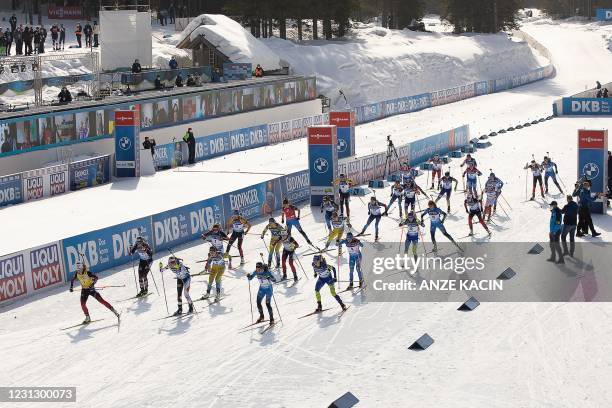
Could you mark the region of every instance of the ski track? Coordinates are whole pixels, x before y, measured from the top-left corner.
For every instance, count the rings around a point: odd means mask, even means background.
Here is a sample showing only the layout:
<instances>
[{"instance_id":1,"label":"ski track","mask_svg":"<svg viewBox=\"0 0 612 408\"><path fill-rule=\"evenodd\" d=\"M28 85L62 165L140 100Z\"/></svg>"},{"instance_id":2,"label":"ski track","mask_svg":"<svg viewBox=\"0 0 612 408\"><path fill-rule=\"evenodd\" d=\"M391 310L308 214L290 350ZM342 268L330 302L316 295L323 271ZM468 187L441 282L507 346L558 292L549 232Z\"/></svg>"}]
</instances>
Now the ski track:
<instances>
[{"instance_id":1,"label":"ski track","mask_svg":"<svg viewBox=\"0 0 612 408\"><path fill-rule=\"evenodd\" d=\"M77 294L59 290L31 302L22 302L0 309L0 340L5 347L0 372L4 386L45 385L77 386L78 407L167 407L171 406L236 407L304 407L325 406L348 390L359 396L364 407L405 406L416 404L426 407L610 407L612 395L608 384L612 369L609 363L612 307L605 303L579 304L485 303L471 313L458 312L456 303L371 303L366 291L353 297L348 291L340 295L351 308L338 320L339 307L326 288L321 291L323 306L333 308L322 315L296 319L315 308L314 278L303 279L292 289L275 286L275 297L284 320L261 336L260 329L237 333L251 318L244 272L251 271L262 249L262 240L250 235L244 240L248 263L223 280L224 290L232 295L212 307L197 301L198 314L176 320L151 321L167 314L162 294L123 304L121 331L117 333L112 314L92 300L88 304L93 317L106 320L63 332L58 329L82 320ZM548 114L554 97L580 90L597 79L605 80L612 60L599 35L577 26L526 25L524 29L552 50L558 70L556 78L506 92L477 98L361 126L357 130L359 156L384 148L381 137L392 133L395 144L469 122L474 136ZM569 187L576 175L576 128L612 128L612 118L560 118L493 138L493 147L478 151L475 156L485 176L491 167L505 183L504 195L513 208L508 219L498 213L491 242L547 241L548 216L540 204L525 202L525 171L521 169L533 152L539 160L548 150L559 165L560 176ZM279 169L287 173L305 167L304 140L233 155L243 170ZM103 284L127 284L125 288L108 289L101 292L112 304L133 294L131 265L126 265L102 275ZM455 213L446 226L453 237L467 234L467 220L462 207L463 193L455 192L450 202ZM305 206L302 223L312 240L325 235L325 226ZM190 266L206 252L206 246L189 244L174 250ZM397 221L384 217L381 223L381 240L397 241ZM425 352L410 352L407 347L426 331L436 342ZM352 222L358 228L365 219L366 208L360 199L351 200ZM593 217L604 241L609 241L612 222L606 217ZM176 305L174 280L165 279L170 313ZM191 295L196 300L205 288L205 281L193 279ZM221 171L235 166L222 159L205 162ZM458 176L460 159L450 162L451 174ZM341 278L348 275L346 254L342 255ZM375 193L386 203L389 195L387 189ZM254 232L263 229L264 219L255 220ZM311 275L310 260L305 258L301 263ZM430 238L425 234L426 246L431 249ZM427 177L423 175L416 181L422 185ZM475 233L482 235L482 228L475 225ZM75 404L53 404L64 408ZM253 296L258 287L251 284ZM311 250L304 245L300 253Z\"/></svg>"}]
</instances>

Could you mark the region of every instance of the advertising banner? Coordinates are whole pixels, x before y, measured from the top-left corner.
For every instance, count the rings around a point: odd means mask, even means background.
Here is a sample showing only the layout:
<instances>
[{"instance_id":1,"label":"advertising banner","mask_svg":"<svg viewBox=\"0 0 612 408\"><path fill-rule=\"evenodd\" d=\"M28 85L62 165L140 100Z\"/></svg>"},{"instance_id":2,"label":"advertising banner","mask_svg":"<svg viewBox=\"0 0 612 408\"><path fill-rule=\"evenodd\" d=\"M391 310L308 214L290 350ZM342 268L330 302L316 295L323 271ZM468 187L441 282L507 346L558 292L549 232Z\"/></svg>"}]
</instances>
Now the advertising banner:
<instances>
[{"instance_id":1,"label":"advertising banner","mask_svg":"<svg viewBox=\"0 0 612 408\"><path fill-rule=\"evenodd\" d=\"M612 21L612 9L597 9L596 12L596 16L598 21Z\"/></svg>"},{"instance_id":2,"label":"advertising banner","mask_svg":"<svg viewBox=\"0 0 612 408\"><path fill-rule=\"evenodd\" d=\"M273 211L281 208L281 188L279 179L274 179L228 193L224 194L223 199L225 219L229 219L231 217L233 210L239 210L241 215L248 219L252 219L261 216L269 217L273 215Z\"/></svg>"},{"instance_id":3,"label":"advertising banner","mask_svg":"<svg viewBox=\"0 0 612 408\"><path fill-rule=\"evenodd\" d=\"M250 78L252 75L252 63L223 63L223 75L225 79L230 80L242 80Z\"/></svg>"},{"instance_id":4,"label":"advertising banner","mask_svg":"<svg viewBox=\"0 0 612 408\"><path fill-rule=\"evenodd\" d=\"M61 250L60 242L55 243L44 245L27 251L27 257L29 276L32 281L27 283L30 289L35 292L61 284L65 281L65 272Z\"/></svg>"},{"instance_id":5,"label":"advertising banner","mask_svg":"<svg viewBox=\"0 0 612 408\"><path fill-rule=\"evenodd\" d=\"M323 126L314 126L308 128L308 150L310 189L310 203L314 206L320 206L324 195L335 195L336 189L334 185L334 181L337 177L338 160L337 139L336 126L329 125Z\"/></svg>"},{"instance_id":6,"label":"advertising banner","mask_svg":"<svg viewBox=\"0 0 612 408\"><path fill-rule=\"evenodd\" d=\"M140 147L140 116L138 110L115 110L115 164L117 177L139 177L140 173L140 165L139 161Z\"/></svg>"},{"instance_id":7,"label":"advertising banner","mask_svg":"<svg viewBox=\"0 0 612 408\"><path fill-rule=\"evenodd\" d=\"M578 132L578 179L585 177L591 182L591 193L605 193L607 188L608 134L607 130L590 130L580 129ZM591 212L601 214L605 213L607 207L600 198L591 207Z\"/></svg>"},{"instance_id":8,"label":"advertising banner","mask_svg":"<svg viewBox=\"0 0 612 408\"><path fill-rule=\"evenodd\" d=\"M152 223L153 246L156 252L193 240L198 239L202 233L211 229L212 225L216 223L224 225L225 221L223 210L223 202L222 197L216 197L156 214L151 217Z\"/></svg>"},{"instance_id":9,"label":"advertising banner","mask_svg":"<svg viewBox=\"0 0 612 408\"><path fill-rule=\"evenodd\" d=\"M612 98L563 98L562 103L563 115L599 116L607 116L612 113L611 106Z\"/></svg>"},{"instance_id":10,"label":"advertising banner","mask_svg":"<svg viewBox=\"0 0 612 408\"><path fill-rule=\"evenodd\" d=\"M138 236L143 236L149 243L151 236L151 217L145 217L140 219L94 231L89 232L63 240L64 252L64 263L66 270L66 279L71 279L76 269L76 264L81 257L93 273L100 272L121 264L127 263L132 257L129 253L130 246L134 244Z\"/></svg>"},{"instance_id":11,"label":"advertising banner","mask_svg":"<svg viewBox=\"0 0 612 408\"><path fill-rule=\"evenodd\" d=\"M310 192L309 173L306 169L298 172L287 175L280 178L281 190L281 199L287 198L291 203L295 203L305 201L309 199Z\"/></svg>"},{"instance_id":12,"label":"advertising banner","mask_svg":"<svg viewBox=\"0 0 612 408\"><path fill-rule=\"evenodd\" d=\"M337 127L338 151L338 158L341 159L353 156L355 155L355 129L356 119L354 111L335 111L330 113L329 119L331 125L335 125Z\"/></svg>"},{"instance_id":13,"label":"advertising banner","mask_svg":"<svg viewBox=\"0 0 612 408\"><path fill-rule=\"evenodd\" d=\"M283 143L292 139L291 125L291 121L284 121L280 123L280 138Z\"/></svg>"},{"instance_id":14,"label":"advertising banner","mask_svg":"<svg viewBox=\"0 0 612 408\"><path fill-rule=\"evenodd\" d=\"M63 194L70 190L69 181L69 169L68 164L54 166L23 172L22 174L24 201L27 201Z\"/></svg>"},{"instance_id":15,"label":"advertising banner","mask_svg":"<svg viewBox=\"0 0 612 408\"><path fill-rule=\"evenodd\" d=\"M83 8L78 6L60 6L52 4L48 4L48 19L80 19L84 17Z\"/></svg>"},{"instance_id":16,"label":"advertising banner","mask_svg":"<svg viewBox=\"0 0 612 408\"><path fill-rule=\"evenodd\" d=\"M27 296L28 291L26 282L25 251L1 257L0 258L0 303L18 298Z\"/></svg>"},{"instance_id":17,"label":"advertising banner","mask_svg":"<svg viewBox=\"0 0 612 408\"><path fill-rule=\"evenodd\" d=\"M21 174L14 174L0 177L0 207L17 204L23 202L23 194Z\"/></svg>"},{"instance_id":18,"label":"advertising banner","mask_svg":"<svg viewBox=\"0 0 612 408\"><path fill-rule=\"evenodd\" d=\"M276 144L281 142L280 125L280 123L270 123L272 124L268 124L268 135L270 142L270 144Z\"/></svg>"},{"instance_id":19,"label":"advertising banner","mask_svg":"<svg viewBox=\"0 0 612 408\"><path fill-rule=\"evenodd\" d=\"M70 163L69 168L70 186L70 190L74 191L107 183L110 181L110 156L108 155Z\"/></svg>"},{"instance_id":20,"label":"advertising banner","mask_svg":"<svg viewBox=\"0 0 612 408\"><path fill-rule=\"evenodd\" d=\"M305 130L303 127L303 121L302 117L297 119L293 119L291 125L291 130L292 134L291 138L295 140L305 136Z\"/></svg>"},{"instance_id":21,"label":"advertising banner","mask_svg":"<svg viewBox=\"0 0 612 408\"><path fill-rule=\"evenodd\" d=\"M153 157L154 165L159 169L168 169L177 167L183 165L183 156L184 158L182 147L183 142L178 142L168 143L170 144L159 145L155 147L155 153ZM196 158L198 154L198 150L202 151L204 149L198 149L198 144L196 138Z\"/></svg>"}]
</instances>

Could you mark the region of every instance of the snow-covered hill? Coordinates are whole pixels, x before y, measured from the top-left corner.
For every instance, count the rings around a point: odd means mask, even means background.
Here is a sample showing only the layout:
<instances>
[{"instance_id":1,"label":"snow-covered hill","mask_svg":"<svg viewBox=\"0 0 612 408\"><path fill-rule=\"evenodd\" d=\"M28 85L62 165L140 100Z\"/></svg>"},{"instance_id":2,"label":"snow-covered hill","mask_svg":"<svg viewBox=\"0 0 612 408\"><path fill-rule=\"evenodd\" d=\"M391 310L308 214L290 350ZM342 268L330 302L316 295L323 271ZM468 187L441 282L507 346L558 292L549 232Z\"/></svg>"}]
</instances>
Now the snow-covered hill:
<instances>
[{"instance_id":1,"label":"snow-covered hill","mask_svg":"<svg viewBox=\"0 0 612 408\"><path fill-rule=\"evenodd\" d=\"M307 41L300 44L275 38L262 40L285 60L289 62L294 72L302 74L316 74L319 92L331 98L333 104L343 107L345 102L339 92L343 91L352 106L442 89L488 79L494 79L525 72L548 64L547 60L535 52L524 42L513 41L504 33L493 35L456 35L438 32L422 33L405 30L391 30L371 25L357 25L346 39L335 41Z\"/></svg>"}]
</instances>

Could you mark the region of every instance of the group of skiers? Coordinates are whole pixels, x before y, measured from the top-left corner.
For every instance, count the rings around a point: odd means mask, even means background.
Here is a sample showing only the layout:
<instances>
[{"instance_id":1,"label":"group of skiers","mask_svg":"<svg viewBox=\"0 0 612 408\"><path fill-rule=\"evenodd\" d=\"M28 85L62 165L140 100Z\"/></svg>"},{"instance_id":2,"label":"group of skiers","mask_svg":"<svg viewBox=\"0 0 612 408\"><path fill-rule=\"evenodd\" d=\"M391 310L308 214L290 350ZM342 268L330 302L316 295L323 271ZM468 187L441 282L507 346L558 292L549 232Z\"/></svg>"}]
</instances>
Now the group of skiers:
<instances>
[{"instance_id":1,"label":"group of skiers","mask_svg":"<svg viewBox=\"0 0 612 408\"><path fill-rule=\"evenodd\" d=\"M405 229L404 254L410 251L416 260L418 243L423 242L422 230L427 216L430 220L429 230L434 254L437 250L436 232L440 232L461 251L460 247L446 229L444 223L451 211L450 199L453 191L457 191L459 183L447 170L442 176L442 159L437 154L429 160L432 180L429 193L415 182L421 171L405 162L401 164L398 178L391 187L389 204L384 204L374 195L367 204L368 216L362 229L354 235L350 219L350 197L354 182L342 173L334 183L338 188L338 202L333 195L323 197L321 208L327 230L324 248L319 248L314 245L300 223L301 210L286 199L283 200L280 223L272 216L259 234L269 256L256 263L254 271L246 275L249 281L255 279L259 282L256 303L259 314L252 325L267 322L271 327L275 322L272 304L274 297L273 288L275 283L288 280L288 264L291 271L294 285L299 281L296 264L304 269L295 251L301 246L292 234L296 230L313 250L312 267L317 280L314 287L317 306L313 314L323 312L320 290L326 285L343 311L347 309L335 287L338 271L334 266L328 264L324 254L335 244L339 259L345 246L348 252L349 276L347 291L357 287L359 291L366 289L361 266L363 244L358 237L365 236L370 225L374 223L375 242L379 240L379 224L383 216L389 216L396 202L399 209L399 227ZM564 263L564 256L574 256L576 236L583 236L590 230L593 237L601 235L594 230L589 208L596 196L590 192L590 182L584 177L576 184L574 192L566 197L567 203L560 209L556 201L551 202L550 234L551 262ZM220 224L214 224L209 231L202 234L202 238L210 247L202 274L208 274L206 291L200 299L209 299L214 291L214 302L218 302L223 298L222 278L227 268L232 268L232 258L240 257L240 266L245 264L243 241L253 226L235 209L224 230ZM504 183L491 171L483 187L480 181L481 173L474 158L469 153L459 167L464 168L462 182L465 198L462 206L468 215L469 236L473 235L473 221L475 217L490 237L489 223L499 204ZM190 293L191 272L181 259L172 254L165 265L160 262L159 271L171 270L177 281L177 310L172 316L183 315L183 297L187 300L189 314L195 311ZM548 192L549 179L563 193L557 178L558 166L547 155L540 164L534 159L523 168L532 172L532 200L535 200L535 189L538 184L543 198ZM149 294L148 277L154 253L144 239L139 237L129 252L139 257L138 274L139 298ZM84 324L90 321L85 303L90 295L119 315L94 289L96 278L82 263L74 279L80 280L82 288L81 302L86 318ZM444 197L448 211L441 210L437 204ZM419 195L429 199L423 210L419 202ZM239 256L230 255L230 250L235 243ZM263 302L270 317L265 321ZM356 271L357 285L353 285ZM269 233L269 243L264 243Z\"/></svg>"}]
</instances>

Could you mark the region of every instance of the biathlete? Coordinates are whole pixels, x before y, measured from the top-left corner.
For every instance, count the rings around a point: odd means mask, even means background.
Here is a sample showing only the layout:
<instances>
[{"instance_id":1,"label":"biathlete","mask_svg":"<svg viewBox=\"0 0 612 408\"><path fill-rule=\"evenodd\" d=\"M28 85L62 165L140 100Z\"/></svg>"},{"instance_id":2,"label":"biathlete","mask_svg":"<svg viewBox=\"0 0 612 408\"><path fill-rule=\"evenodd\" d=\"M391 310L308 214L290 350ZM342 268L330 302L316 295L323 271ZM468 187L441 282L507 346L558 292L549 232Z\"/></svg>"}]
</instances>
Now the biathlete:
<instances>
[{"instance_id":1,"label":"biathlete","mask_svg":"<svg viewBox=\"0 0 612 408\"><path fill-rule=\"evenodd\" d=\"M457 188L458 182L454 177L450 176L450 172L447 171L440 181L439 186L440 184L440 191L435 201L436 203L444 196L446 196L447 207L447 211L450 212L451 210L450 203L450 199L452 188L453 181L455 184L455 188L454 186L455 192Z\"/></svg>"},{"instance_id":2,"label":"biathlete","mask_svg":"<svg viewBox=\"0 0 612 408\"><path fill-rule=\"evenodd\" d=\"M322 307L320 289L326 284L329 288L330 292L339 304L343 310L346 310L347 308L340 297L336 292L334 283L337 281L336 274L336 270L334 267L327 264L325 258L321 254L317 255L314 255L312 264L314 271L314 277L318 278L315 285L315 294L317 302L317 306L315 313L322 312Z\"/></svg>"},{"instance_id":3,"label":"biathlete","mask_svg":"<svg viewBox=\"0 0 612 408\"><path fill-rule=\"evenodd\" d=\"M473 164L469 164L467 169L464 172L462 177L465 177L466 181L466 193L471 193L476 196L478 193L477 191L478 177L482 175L482 174Z\"/></svg>"},{"instance_id":4,"label":"biathlete","mask_svg":"<svg viewBox=\"0 0 612 408\"><path fill-rule=\"evenodd\" d=\"M300 222L300 216L301 210L296 207L290 203L288 199L283 199L282 210L281 222L286 224L288 233L291 234L292 228L295 227L301 234L309 245L312 245L312 243L302 228Z\"/></svg>"},{"instance_id":5,"label":"biathlete","mask_svg":"<svg viewBox=\"0 0 612 408\"><path fill-rule=\"evenodd\" d=\"M444 211L437 207L434 201L428 201L428 208L423 211L422 218L423 220L428 214L430 219L430 232L431 238L433 245L433 251L436 252L437 250L437 243L435 237L436 230L440 230L442 234L450 240L457 248L461 249L450 234L446 230L444 226L444 222L447 215Z\"/></svg>"},{"instance_id":6,"label":"biathlete","mask_svg":"<svg viewBox=\"0 0 612 408\"><path fill-rule=\"evenodd\" d=\"M191 280L189 269L184 265L182 261L174 256L169 256L167 265L165 267L162 262L159 263L160 273L167 269L168 269L176 275L177 283L177 298L178 306L177 310L172 316L177 316L181 315L183 311L182 306L182 295L184 295L188 303L189 307L188 313L193 313L194 309L192 300L189 293Z\"/></svg>"},{"instance_id":7,"label":"biathlete","mask_svg":"<svg viewBox=\"0 0 612 408\"><path fill-rule=\"evenodd\" d=\"M351 189L354 185L353 181L347 178L345 174L340 174L338 179L334 180L334 184L338 186L340 198L340 202L339 204L340 210L340 214L344 216L344 211L346 208L346 215L347 219L350 218L350 210L349 205L350 199Z\"/></svg>"},{"instance_id":8,"label":"biathlete","mask_svg":"<svg viewBox=\"0 0 612 408\"><path fill-rule=\"evenodd\" d=\"M321 213L325 212L324 213L325 221L328 231L332 230L331 223L332 215L337 211L339 207L334 201L333 196L325 195L323 199L321 206Z\"/></svg>"},{"instance_id":9,"label":"biathlete","mask_svg":"<svg viewBox=\"0 0 612 408\"><path fill-rule=\"evenodd\" d=\"M268 268L271 268L273 255L275 256L276 264L276 269L280 268L280 249L282 245L281 240L281 233L285 231L284 227L280 224L276 222L274 218L270 218L268 223L264 229L261 234L261 239L263 240L267 231L269 231L271 236L269 245L268 254L268 260L267 264Z\"/></svg>"},{"instance_id":10,"label":"biathlete","mask_svg":"<svg viewBox=\"0 0 612 408\"><path fill-rule=\"evenodd\" d=\"M416 183L413 179L408 179L404 186L404 209L406 214L410 211L415 211L415 205L417 199L418 199L417 195L422 194L429 198L426 192L419 186Z\"/></svg>"},{"instance_id":11,"label":"biathlete","mask_svg":"<svg viewBox=\"0 0 612 408\"><path fill-rule=\"evenodd\" d=\"M385 204L379 202L375 197L371 197L370 202L368 205L368 219L362 230L358 235L359 236L364 235L367 229L372 222L375 221L375 241L378 241L379 235L379 225L383 212L382 208L387 209Z\"/></svg>"},{"instance_id":12,"label":"biathlete","mask_svg":"<svg viewBox=\"0 0 612 408\"><path fill-rule=\"evenodd\" d=\"M488 179L485 183L484 193L486 196L485 207L484 212L484 216L487 217L487 221L488 223L491 219L492 214L495 214L497 205L498 199L501 194L502 190L504 184L502 180L496 177L494 173L491 173Z\"/></svg>"},{"instance_id":13,"label":"biathlete","mask_svg":"<svg viewBox=\"0 0 612 408\"><path fill-rule=\"evenodd\" d=\"M281 243L283 248L282 257L282 280L287 280L287 269L286 265L288 260L288 262L293 274L294 281L297 282L298 279L294 262L295 254L295 250L300 246L295 239L289 235L287 231L281 231Z\"/></svg>"},{"instance_id":14,"label":"biathlete","mask_svg":"<svg viewBox=\"0 0 612 408\"><path fill-rule=\"evenodd\" d=\"M340 242L340 245L346 245L349 256L349 284L348 288L349 290L353 288L353 282L354 270L356 270L358 276L359 282L358 286L361 288L364 284L362 272L361 263L362 257L361 248L363 248L363 243L359 239L355 238L351 232L346 234L346 238Z\"/></svg>"},{"instance_id":15,"label":"biathlete","mask_svg":"<svg viewBox=\"0 0 612 408\"><path fill-rule=\"evenodd\" d=\"M340 247L339 243L343 236L345 227L345 221L344 217L339 216L337 212L334 212L332 217L331 224L332 227L327 239L327 241L325 245L325 249L327 249L331 243L334 239L340 251Z\"/></svg>"},{"instance_id":16,"label":"biathlete","mask_svg":"<svg viewBox=\"0 0 612 408\"><path fill-rule=\"evenodd\" d=\"M419 240L420 231L420 227L424 227L424 222L419 220L415 215L413 211L408 212L405 220L398 225L401 227L406 226L407 228L404 247L404 253L408 253L410 247L412 246L412 252L415 260L418 258L417 253L417 247Z\"/></svg>"},{"instance_id":17,"label":"biathlete","mask_svg":"<svg viewBox=\"0 0 612 408\"><path fill-rule=\"evenodd\" d=\"M270 325L274 324L273 310L271 305L271 301L273 296L273 283L276 282L276 278L262 262L257 262L255 272L246 275L249 281L256 277L260 284L257 294L256 300L259 313L259 317L255 323L260 323L264 321L264 316L262 304L262 300L266 298L266 306L269 316L269 323Z\"/></svg>"},{"instance_id":18,"label":"biathlete","mask_svg":"<svg viewBox=\"0 0 612 408\"><path fill-rule=\"evenodd\" d=\"M251 224L245 218L241 216L238 210L234 210L232 217L228 220L228 230L232 231L231 235L230 235L225 254L224 256L229 259L231 259L229 253L233 243L237 241L237 245L239 253L241 259L240 266L245 264L243 248L242 248L244 236L249 232L251 228Z\"/></svg>"},{"instance_id":19,"label":"biathlete","mask_svg":"<svg viewBox=\"0 0 612 408\"><path fill-rule=\"evenodd\" d=\"M483 216L482 200L477 197L479 196L473 196L470 194L468 194L464 202L464 206L465 210L468 215L468 223L470 231L469 236L473 236L473 217L476 216L479 222L484 228L487 231L488 235L492 235L488 227L484 221Z\"/></svg>"},{"instance_id":20,"label":"biathlete","mask_svg":"<svg viewBox=\"0 0 612 408\"><path fill-rule=\"evenodd\" d=\"M148 275L153 259L152 260L153 253L150 247L143 237L138 236L135 243L130 249L130 255L137 254L139 259L138 273L140 292L135 296L140 297L148 295Z\"/></svg>"},{"instance_id":21,"label":"biathlete","mask_svg":"<svg viewBox=\"0 0 612 408\"><path fill-rule=\"evenodd\" d=\"M202 234L201 238L206 242L211 244L211 247L215 247L219 253L224 254L224 241L229 241L230 238L228 236L221 228L219 224L214 224L210 230ZM229 255L229 249L226 256L229 260L229 266L231 269L231 258ZM209 264L207 261L206 265L205 270L209 270Z\"/></svg>"},{"instance_id":22,"label":"biathlete","mask_svg":"<svg viewBox=\"0 0 612 408\"><path fill-rule=\"evenodd\" d=\"M430 189L434 189L436 175L438 178L438 183L440 182L443 163L442 159L440 158L438 154L436 154L428 161L432 164L432 168L431 172L432 176L432 183Z\"/></svg>"},{"instance_id":23,"label":"biathlete","mask_svg":"<svg viewBox=\"0 0 612 408\"><path fill-rule=\"evenodd\" d=\"M404 187L401 185L399 180L396 180L391 187L390 200L385 211L384 215L387 215L389 210L395 201L398 201L399 213L401 219L403 216L402 207L402 203L404 195Z\"/></svg>"},{"instance_id":24,"label":"biathlete","mask_svg":"<svg viewBox=\"0 0 612 408\"><path fill-rule=\"evenodd\" d=\"M548 194L548 179L551 178L554 183L559 190L562 195L563 191L558 182L556 176L558 174L558 170L557 165L547 156L545 156L541 165L544 171L544 177L545 193Z\"/></svg>"},{"instance_id":25,"label":"biathlete","mask_svg":"<svg viewBox=\"0 0 612 408\"><path fill-rule=\"evenodd\" d=\"M201 299L209 299L212 289L213 281L215 284L215 300L218 301L221 295L221 289L222 278L226 268L224 257L220 251L212 245L209 251L207 264L209 275L206 292Z\"/></svg>"},{"instance_id":26,"label":"biathlete","mask_svg":"<svg viewBox=\"0 0 612 408\"><path fill-rule=\"evenodd\" d=\"M82 324L87 324L91 322L91 320L88 309L86 304L89 297L91 296L115 314L115 316L119 319L120 315L111 304L106 301L95 289L95 285L98 280L98 276L90 272L86 265L81 262L77 262L75 275L71 279L69 291L73 293L74 287L74 281L78 280L81 286L80 304L82 310L85 315L85 319Z\"/></svg>"},{"instance_id":27,"label":"biathlete","mask_svg":"<svg viewBox=\"0 0 612 408\"><path fill-rule=\"evenodd\" d=\"M531 162L525 165L524 169L529 169L532 173L532 195L530 200L534 200L535 196L536 184L539 184L542 198L546 197L545 196L543 187L542 176L542 170L541 165L537 164L535 160L532 160Z\"/></svg>"}]
</instances>

